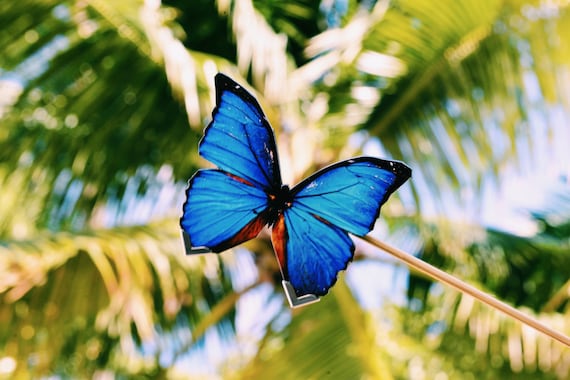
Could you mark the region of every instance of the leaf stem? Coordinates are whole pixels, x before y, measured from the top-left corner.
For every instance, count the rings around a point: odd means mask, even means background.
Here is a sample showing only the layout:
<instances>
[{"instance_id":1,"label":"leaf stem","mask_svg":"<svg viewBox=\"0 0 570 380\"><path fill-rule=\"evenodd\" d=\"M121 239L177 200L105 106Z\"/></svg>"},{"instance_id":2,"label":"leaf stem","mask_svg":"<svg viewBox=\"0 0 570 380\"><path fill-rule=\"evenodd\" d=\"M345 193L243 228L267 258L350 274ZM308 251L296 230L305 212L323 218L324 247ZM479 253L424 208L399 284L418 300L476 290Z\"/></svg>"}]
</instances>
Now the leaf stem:
<instances>
[{"instance_id":1,"label":"leaf stem","mask_svg":"<svg viewBox=\"0 0 570 380\"><path fill-rule=\"evenodd\" d=\"M444 283L464 293L469 295L519 321L545 334L570 348L570 338L567 336L543 324L534 318L530 316L478 289L439 269L405 252L369 236L359 236L361 239L403 261L410 267L436 280Z\"/></svg>"},{"instance_id":2,"label":"leaf stem","mask_svg":"<svg viewBox=\"0 0 570 380\"><path fill-rule=\"evenodd\" d=\"M542 309L543 312L553 312L563 304L570 296L570 280L568 280L554 295L546 304Z\"/></svg>"}]
</instances>

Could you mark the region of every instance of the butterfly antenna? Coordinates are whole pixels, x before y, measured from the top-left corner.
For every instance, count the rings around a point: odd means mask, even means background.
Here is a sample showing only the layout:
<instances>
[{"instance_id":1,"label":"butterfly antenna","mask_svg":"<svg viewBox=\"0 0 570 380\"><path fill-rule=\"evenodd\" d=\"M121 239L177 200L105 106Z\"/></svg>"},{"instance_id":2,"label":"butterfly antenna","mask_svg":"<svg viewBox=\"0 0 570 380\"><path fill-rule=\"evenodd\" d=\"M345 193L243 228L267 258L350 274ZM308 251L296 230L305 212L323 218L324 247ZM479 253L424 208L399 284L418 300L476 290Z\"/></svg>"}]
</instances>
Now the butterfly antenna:
<instances>
[{"instance_id":1,"label":"butterfly antenna","mask_svg":"<svg viewBox=\"0 0 570 380\"><path fill-rule=\"evenodd\" d=\"M474 287L451 275L417 258L412 255L373 238L369 236L360 236L361 239L403 261L410 267L436 280L455 288L465 294L467 294L492 307L550 337L570 347L570 337L550 328L534 318Z\"/></svg>"}]
</instances>

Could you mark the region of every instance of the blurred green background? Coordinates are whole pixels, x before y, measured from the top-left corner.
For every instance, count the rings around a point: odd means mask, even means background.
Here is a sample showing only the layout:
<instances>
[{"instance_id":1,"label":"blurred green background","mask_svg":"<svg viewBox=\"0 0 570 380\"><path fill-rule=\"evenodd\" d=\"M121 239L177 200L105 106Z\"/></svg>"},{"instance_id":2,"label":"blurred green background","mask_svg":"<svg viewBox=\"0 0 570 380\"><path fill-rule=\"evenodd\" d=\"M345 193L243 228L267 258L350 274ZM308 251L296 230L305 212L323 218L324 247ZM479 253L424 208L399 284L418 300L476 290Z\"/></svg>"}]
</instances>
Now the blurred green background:
<instances>
[{"instance_id":1,"label":"blurred green background","mask_svg":"<svg viewBox=\"0 0 570 380\"><path fill-rule=\"evenodd\" d=\"M291 185L323 165L363 153L404 161L413 168L413 178L384 206L373 235L413 254L502 299L559 331L570 335L570 1L470 0L358 0L167 0L68 0L3 0L0 11L0 378L349 379L570 379L570 349L457 292L413 273L384 253L357 241L355 261L321 303L292 311L286 306L268 234L224 254L184 257L178 224L186 181L196 169L209 165L197 156L197 143L213 109L215 72L223 71L255 93L276 131L284 177Z\"/></svg>"}]
</instances>

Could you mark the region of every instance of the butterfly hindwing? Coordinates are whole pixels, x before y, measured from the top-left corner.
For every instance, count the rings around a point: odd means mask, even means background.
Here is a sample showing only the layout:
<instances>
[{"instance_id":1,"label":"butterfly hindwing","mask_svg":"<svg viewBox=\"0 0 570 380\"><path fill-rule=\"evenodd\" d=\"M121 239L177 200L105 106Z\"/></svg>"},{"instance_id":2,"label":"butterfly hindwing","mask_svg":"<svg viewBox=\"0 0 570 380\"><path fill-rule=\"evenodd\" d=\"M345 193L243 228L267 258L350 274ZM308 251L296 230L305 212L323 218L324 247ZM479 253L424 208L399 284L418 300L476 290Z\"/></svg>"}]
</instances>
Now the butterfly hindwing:
<instances>
[{"instance_id":1,"label":"butterfly hindwing","mask_svg":"<svg viewBox=\"0 0 570 380\"><path fill-rule=\"evenodd\" d=\"M387 161L369 157L360 157L332 165L312 175L292 189L293 201L274 226L273 237L274 246L286 281L290 282L298 297L307 294L324 295L336 281L338 272L345 269L353 257L354 245L348 234L363 235L369 232L379 214L381 206L396 189L409 178L411 171L407 166L399 162Z\"/></svg>"},{"instance_id":2,"label":"butterfly hindwing","mask_svg":"<svg viewBox=\"0 0 570 380\"><path fill-rule=\"evenodd\" d=\"M272 240L280 265L284 279L290 282L298 297L310 294L320 296L326 294L328 290L336 281L338 272L346 268L353 255L354 249L353 242L347 233L341 229L304 210L291 207L284 212L278 219L273 228Z\"/></svg>"}]
</instances>

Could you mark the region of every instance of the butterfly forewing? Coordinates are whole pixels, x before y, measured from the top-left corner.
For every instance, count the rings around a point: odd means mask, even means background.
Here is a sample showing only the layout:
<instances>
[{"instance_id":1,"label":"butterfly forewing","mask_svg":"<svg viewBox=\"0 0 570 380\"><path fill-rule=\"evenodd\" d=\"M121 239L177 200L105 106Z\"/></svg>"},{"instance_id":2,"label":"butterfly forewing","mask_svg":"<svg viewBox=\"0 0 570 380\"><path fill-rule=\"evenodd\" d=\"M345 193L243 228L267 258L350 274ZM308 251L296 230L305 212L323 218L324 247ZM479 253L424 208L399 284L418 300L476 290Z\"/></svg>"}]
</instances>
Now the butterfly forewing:
<instances>
[{"instance_id":1,"label":"butterfly forewing","mask_svg":"<svg viewBox=\"0 0 570 380\"><path fill-rule=\"evenodd\" d=\"M275 141L273 132L258 103L251 95L240 86L224 75L218 73L216 77L217 105L213 113L213 119L205 131L199 147L200 155L214 164L220 169L244 179L250 183L265 189L277 189L281 186L281 182Z\"/></svg>"},{"instance_id":2,"label":"butterfly forewing","mask_svg":"<svg viewBox=\"0 0 570 380\"><path fill-rule=\"evenodd\" d=\"M340 162L325 168L306 179L292 189L294 196L294 207L313 213L342 229L357 235L364 235L371 230L379 214L381 206L396 189L409 178L411 171L405 164L395 161L390 161L369 157L359 157Z\"/></svg>"}]
</instances>

